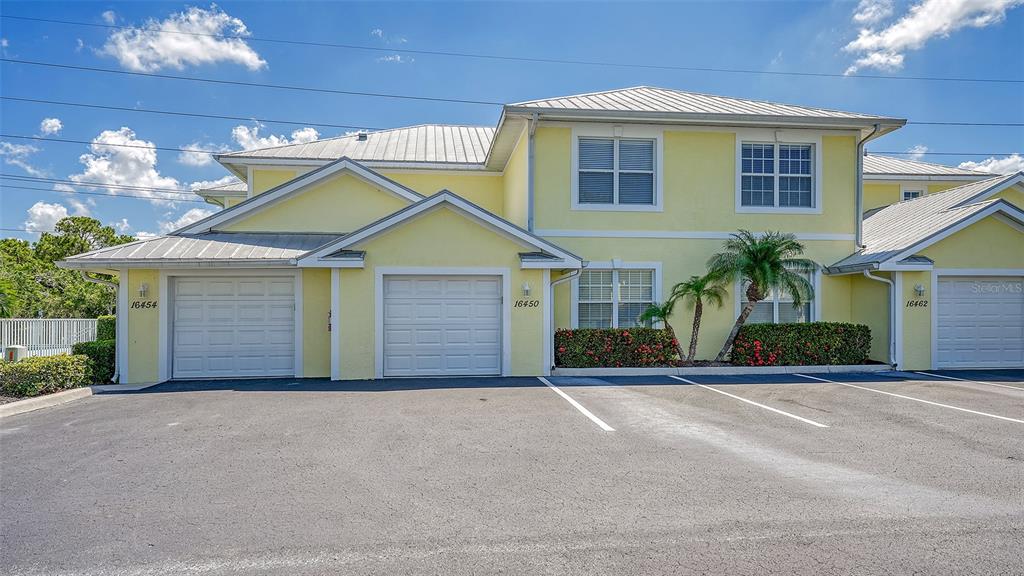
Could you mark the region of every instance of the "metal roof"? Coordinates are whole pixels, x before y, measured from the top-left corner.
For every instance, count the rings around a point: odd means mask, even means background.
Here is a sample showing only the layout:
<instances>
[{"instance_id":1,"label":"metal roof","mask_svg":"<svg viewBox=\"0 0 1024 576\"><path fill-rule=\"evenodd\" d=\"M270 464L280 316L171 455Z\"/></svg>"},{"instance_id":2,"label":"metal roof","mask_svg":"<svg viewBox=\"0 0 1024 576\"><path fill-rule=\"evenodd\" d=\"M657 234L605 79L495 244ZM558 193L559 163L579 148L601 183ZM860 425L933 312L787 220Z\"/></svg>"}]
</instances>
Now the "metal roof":
<instances>
[{"instance_id":1,"label":"metal roof","mask_svg":"<svg viewBox=\"0 0 1024 576\"><path fill-rule=\"evenodd\" d=\"M334 160L345 157L362 162L392 162L434 164L483 164L495 133L495 128L481 126L435 125L430 124L335 137L304 143L228 153L217 155L218 160L226 163L236 158L305 160Z\"/></svg>"},{"instance_id":2,"label":"metal roof","mask_svg":"<svg viewBox=\"0 0 1024 576\"><path fill-rule=\"evenodd\" d=\"M873 154L865 154L863 161L863 174L868 175L895 175L902 176L906 175L935 176L972 176L982 179L990 178L993 174L920 161Z\"/></svg>"},{"instance_id":3,"label":"metal roof","mask_svg":"<svg viewBox=\"0 0 1024 576\"><path fill-rule=\"evenodd\" d=\"M209 263L221 266L227 263L244 264L285 264L307 252L340 238L343 234L275 233L242 233L212 232L198 235L179 235L163 236L96 250L67 258L60 263L66 267L81 268L104 266L188 264L192 265Z\"/></svg>"},{"instance_id":4,"label":"metal roof","mask_svg":"<svg viewBox=\"0 0 1024 576\"><path fill-rule=\"evenodd\" d=\"M236 179L235 181L220 185L196 189L195 192L200 195L207 194L211 195L242 192L244 193L248 191L248 186L246 182Z\"/></svg>"},{"instance_id":5,"label":"metal roof","mask_svg":"<svg viewBox=\"0 0 1024 576\"><path fill-rule=\"evenodd\" d=\"M731 116L765 116L805 118L849 119L904 122L902 120L871 115L820 108L769 102L646 86L628 88L523 102L509 105L510 107L541 110L612 111L638 113L668 113Z\"/></svg>"},{"instance_id":6,"label":"metal roof","mask_svg":"<svg viewBox=\"0 0 1024 576\"><path fill-rule=\"evenodd\" d=\"M999 198L988 198L993 194L1013 184L1024 180L1024 172L1010 175L995 177L894 204L877 211L863 221L863 235L864 249L834 264L831 268L846 269L867 268L887 260L996 203L1007 202Z\"/></svg>"}]
</instances>

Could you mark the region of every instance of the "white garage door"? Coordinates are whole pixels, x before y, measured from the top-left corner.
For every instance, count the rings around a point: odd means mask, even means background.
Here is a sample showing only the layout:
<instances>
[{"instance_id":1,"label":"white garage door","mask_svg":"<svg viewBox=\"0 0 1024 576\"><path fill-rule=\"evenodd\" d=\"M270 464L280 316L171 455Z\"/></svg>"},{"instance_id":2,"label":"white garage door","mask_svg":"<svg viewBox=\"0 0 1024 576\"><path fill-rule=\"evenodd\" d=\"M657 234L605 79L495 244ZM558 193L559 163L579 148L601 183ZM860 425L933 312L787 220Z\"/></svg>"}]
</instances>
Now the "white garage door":
<instances>
[{"instance_id":1,"label":"white garage door","mask_svg":"<svg viewBox=\"0 0 1024 576\"><path fill-rule=\"evenodd\" d=\"M502 284L499 276L384 276L383 376L496 375L501 374Z\"/></svg>"},{"instance_id":2,"label":"white garage door","mask_svg":"<svg viewBox=\"0 0 1024 576\"><path fill-rule=\"evenodd\" d=\"M174 378L293 376L295 372L294 325L294 283L292 277L195 277L182 277L174 281L173 308L172 374Z\"/></svg>"},{"instance_id":3,"label":"white garage door","mask_svg":"<svg viewBox=\"0 0 1024 576\"><path fill-rule=\"evenodd\" d=\"M998 368L1024 367L1024 277L940 277L938 285L937 332L937 366L947 368L987 367Z\"/></svg>"}]
</instances>

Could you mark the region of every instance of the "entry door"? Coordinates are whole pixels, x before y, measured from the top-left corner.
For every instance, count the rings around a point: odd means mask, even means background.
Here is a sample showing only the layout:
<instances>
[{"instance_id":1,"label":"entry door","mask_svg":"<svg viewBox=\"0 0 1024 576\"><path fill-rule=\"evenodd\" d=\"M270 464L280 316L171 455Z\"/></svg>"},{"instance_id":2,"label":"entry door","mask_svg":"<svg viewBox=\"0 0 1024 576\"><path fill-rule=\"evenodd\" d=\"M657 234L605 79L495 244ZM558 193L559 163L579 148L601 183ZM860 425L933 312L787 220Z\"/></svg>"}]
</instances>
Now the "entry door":
<instances>
[{"instance_id":1,"label":"entry door","mask_svg":"<svg viewBox=\"0 0 1024 576\"><path fill-rule=\"evenodd\" d=\"M940 277L938 285L937 332L937 352L936 365L941 368L967 368L971 367L1024 368L1024 277L1009 277Z\"/></svg>"},{"instance_id":2,"label":"entry door","mask_svg":"<svg viewBox=\"0 0 1024 576\"><path fill-rule=\"evenodd\" d=\"M383 290L383 376L501 375L502 283L499 276L385 276Z\"/></svg>"},{"instance_id":3,"label":"entry door","mask_svg":"<svg viewBox=\"0 0 1024 576\"><path fill-rule=\"evenodd\" d=\"M173 319L172 372L173 378L207 378L293 376L295 372L295 335L294 282L292 277L180 277L173 282Z\"/></svg>"}]
</instances>

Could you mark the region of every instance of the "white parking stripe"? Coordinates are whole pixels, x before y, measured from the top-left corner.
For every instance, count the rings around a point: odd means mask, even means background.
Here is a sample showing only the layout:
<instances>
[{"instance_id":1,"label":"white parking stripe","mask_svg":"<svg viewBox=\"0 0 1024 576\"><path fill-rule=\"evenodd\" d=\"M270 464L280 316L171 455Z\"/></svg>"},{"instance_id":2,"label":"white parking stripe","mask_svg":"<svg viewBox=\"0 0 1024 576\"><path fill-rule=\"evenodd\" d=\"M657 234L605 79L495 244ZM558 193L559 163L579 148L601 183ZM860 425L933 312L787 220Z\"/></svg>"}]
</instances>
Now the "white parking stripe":
<instances>
[{"instance_id":1,"label":"white parking stripe","mask_svg":"<svg viewBox=\"0 0 1024 576\"><path fill-rule=\"evenodd\" d=\"M544 377L538 377L538 379L554 391L605 431L611 432L615 430L580 404L570 396L554 385Z\"/></svg>"},{"instance_id":2,"label":"white parking stripe","mask_svg":"<svg viewBox=\"0 0 1024 576\"><path fill-rule=\"evenodd\" d=\"M965 379L919 371L916 374L945 379L964 382L987 385L1016 390L1020 391L1024 391L1024 387L1013 386L991 382Z\"/></svg>"},{"instance_id":3,"label":"white parking stripe","mask_svg":"<svg viewBox=\"0 0 1024 576\"><path fill-rule=\"evenodd\" d=\"M709 390L735 399L800 421L821 428L828 428L828 426L778 409L755 402L712 387L695 382L678 376L670 375L671 378Z\"/></svg>"},{"instance_id":4,"label":"white parking stripe","mask_svg":"<svg viewBox=\"0 0 1024 576\"><path fill-rule=\"evenodd\" d=\"M899 394L884 391L842 382L801 374L794 374L794 375L823 382L836 384L849 387L878 393L937 406L960 411L989 417L1001 420L1024 424L1024 420L1017 419L968 409Z\"/></svg>"}]
</instances>

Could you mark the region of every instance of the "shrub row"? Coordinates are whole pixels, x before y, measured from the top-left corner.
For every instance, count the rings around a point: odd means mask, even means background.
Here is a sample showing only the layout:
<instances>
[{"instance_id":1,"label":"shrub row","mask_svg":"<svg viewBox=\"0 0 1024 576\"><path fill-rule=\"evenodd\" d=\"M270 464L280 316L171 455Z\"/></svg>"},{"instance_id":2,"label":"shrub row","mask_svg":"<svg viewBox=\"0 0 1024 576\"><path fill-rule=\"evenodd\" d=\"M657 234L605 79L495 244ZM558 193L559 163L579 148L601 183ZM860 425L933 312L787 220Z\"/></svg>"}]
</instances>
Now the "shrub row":
<instances>
[{"instance_id":1,"label":"shrub row","mask_svg":"<svg viewBox=\"0 0 1024 576\"><path fill-rule=\"evenodd\" d=\"M610 367L647 367L672 366L677 363L676 344L670 333L666 330L646 328L632 328L628 329L562 329L556 331L554 341L556 366L571 368Z\"/></svg>"},{"instance_id":2,"label":"shrub row","mask_svg":"<svg viewBox=\"0 0 1024 576\"><path fill-rule=\"evenodd\" d=\"M116 340L112 339L107 339L88 342L82 342L74 344L72 348L72 353L76 355L84 355L90 358L92 362L93 372L93 376L95 383L107 383L113 378L115 365L115 360Z\"/></svg>"},{"instance_id":3,"label":"shrub row","mask_svg":"<svg viewBox=\"0 0 1024 576\"><path fill-rule=\"evenodd\" d=\"M867 360L871 342L870 329L864 325L828 322L784 324L756 324L744 325L737 335L731 355L731 364L746 366L821 365L839 365L862 364Z\"/></svg>"},{"instance_id":4,"label":"shrub row","mask_svg":"<svg viewBox=\"0 0 1024 576\"><path fill-rule=\"evenodd\" d=\"M21 397L30 397L90 385L92 381L92 362L87 355L59 355L58 356L32 357L16 362L0 361L0 393L8 396Z\"/></svg>"},{"instance_id":5,"label":"shrub row","mask_svg":"<svg viewBox=\"0 0 1024 576\"><path fill-rule=\"evenodd\" d=\"M112 340L116 339L116 316L112 315L105 315L97 318L97 341Z\"/></svg>"}]
</instances>

